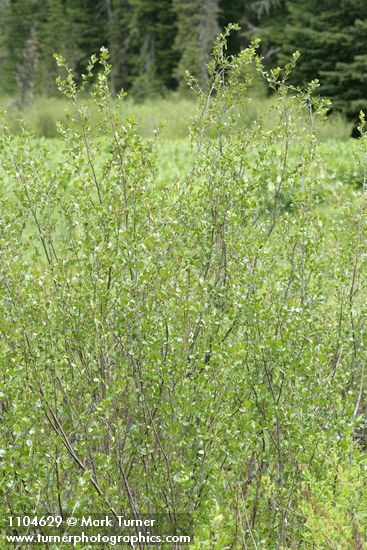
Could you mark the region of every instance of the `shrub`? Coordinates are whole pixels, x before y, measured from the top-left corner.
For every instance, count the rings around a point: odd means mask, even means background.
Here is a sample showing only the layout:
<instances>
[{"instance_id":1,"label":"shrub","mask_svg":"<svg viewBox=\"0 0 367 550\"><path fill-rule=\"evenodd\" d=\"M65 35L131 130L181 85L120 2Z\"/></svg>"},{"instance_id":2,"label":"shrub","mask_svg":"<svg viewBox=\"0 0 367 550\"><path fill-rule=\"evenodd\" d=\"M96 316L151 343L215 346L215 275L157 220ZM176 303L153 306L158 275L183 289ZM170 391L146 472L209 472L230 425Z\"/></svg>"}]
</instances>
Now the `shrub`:
<instances>
[{"instance_id":1,"label":"shrub","mask_svg":"<svg viewBox=\"0 0 367 550\"><path fill-rule=\"evenodd\" d=\"M120 122L120 106L111 99L108 84L110 69L106 50L93 57L78 89L62 57L57 61L67 74L57 82L75 110L71 125L59 128L65 144L60 162L50 162L48 149L25 132L16 137L4 128L0 137L8 186L2 198L1 237L2 270L0 312L3 401L3 511L31 512L66 511L137 514L165 511L174 523L180 512L192 513L198 545L216 548L306 548L310 543L327 547L319 529L334 530L323 521L334 499L340 508L346 546L356 535L365 542L366 534L356 520L357 502L339 496L342 490L366 491L356 475L346 475L349 462L357 473L360 456L352 437L355 421L363 407L365 222L365 197L349 203L344 216L323 226L314 206L320 161L315 133L316 119L325 115L327 104L314 97L315 82L304 90L291 88L286 81L297 57L284 68L267 73L256 53L256 43L232 59L225 56L228 30L217 40L209 66L210 87L204 93L193 78L189 83L198 95L201 111L191 129L193 160L188 172L177 182L159 184L155 140L142 140L131 120ZM275 92L274 118L278 123L269 131L259 120L244 126L237 121L246 115L248 82L243 77L246 65L254 65ZM90 97L98 113L98 139L89 118L89 106L79 100L98 63L102 66ZM365 137L361 141L361 158L366 158Z\"/></svg>"}]
</instances>

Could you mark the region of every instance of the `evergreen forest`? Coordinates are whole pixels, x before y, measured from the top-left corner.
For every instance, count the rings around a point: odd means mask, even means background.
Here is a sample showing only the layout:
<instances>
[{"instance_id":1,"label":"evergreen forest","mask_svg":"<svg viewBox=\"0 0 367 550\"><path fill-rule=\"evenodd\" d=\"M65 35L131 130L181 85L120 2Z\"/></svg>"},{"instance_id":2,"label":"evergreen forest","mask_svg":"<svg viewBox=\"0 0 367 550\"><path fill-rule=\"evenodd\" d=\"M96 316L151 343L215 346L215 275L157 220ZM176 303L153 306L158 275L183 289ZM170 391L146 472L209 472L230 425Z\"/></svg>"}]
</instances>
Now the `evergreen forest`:
<instances>
[{"instance_id":1,"label":"evergreen forest","mask_svg":"<svg viewBox=\"0 0 367 550\"><path fill-rule=\"evenodd\" d=\"M104 46L110 51L112 67L111 84L114 93L125 90L138 100L176 90L187 91L185 73L195 74L203 86L208 78L206 69L214 38L230 22L240 23L242 30L236 37L229 40L228 51L232 54L237 53L255 37L262 38L261 50L266 66L274 67L285 62L295 51L300 51L301 57L292 75L293 84L300 85L317 78L321 84L319 92L333 101L333 108L352 120L358 117L359 111L367 106L367 3L362 0L200 0L0 0L0 92L11 95L18 94L24 102L31 91L36 94L53 95L57 93L55 82L56 66L52 56L55 52L63 55L78 75L91 55Z\"/></svg>"}]
</instances>

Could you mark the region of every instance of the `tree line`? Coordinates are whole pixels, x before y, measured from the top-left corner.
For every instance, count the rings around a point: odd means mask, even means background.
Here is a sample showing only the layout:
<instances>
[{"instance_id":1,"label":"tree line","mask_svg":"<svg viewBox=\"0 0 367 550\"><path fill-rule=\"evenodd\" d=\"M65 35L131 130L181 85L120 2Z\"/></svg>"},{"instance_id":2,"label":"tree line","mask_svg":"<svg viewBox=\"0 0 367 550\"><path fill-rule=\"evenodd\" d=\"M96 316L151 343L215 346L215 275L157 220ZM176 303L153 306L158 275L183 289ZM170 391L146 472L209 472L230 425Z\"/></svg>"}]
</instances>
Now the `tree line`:
<instances>
[{"instance_id":1,"label":"tree line","mask_svg":"<svg viewBox=\"0 0 367 550\"><path fill-rule=\"evenodd\" d=\"M112 86L114 93L126 88L136 99L163 93L168 90L185 89L185 71L195 74L204 87L207 76L206 68L214 38L225 25L232 21L241 23L242 31L229 42L230 53L235 53L255 36L262 38L262 53L267 65L283 64L296 49L301 51L301 59L292 75L295 85L317 78L321 81L320 93L332 99L336 109L344 111L348 117L354 117L359 110L367 108L367 3L363 0L226 0L0 0L0 85L2 93L26 95L31 89L37 93L52 94L56 92L55 79L57 69L51 54L58 52L65 56L77 73L82 69L89 57L103 45L109 47L113 67Z\"/></svg>"}]
</instances>

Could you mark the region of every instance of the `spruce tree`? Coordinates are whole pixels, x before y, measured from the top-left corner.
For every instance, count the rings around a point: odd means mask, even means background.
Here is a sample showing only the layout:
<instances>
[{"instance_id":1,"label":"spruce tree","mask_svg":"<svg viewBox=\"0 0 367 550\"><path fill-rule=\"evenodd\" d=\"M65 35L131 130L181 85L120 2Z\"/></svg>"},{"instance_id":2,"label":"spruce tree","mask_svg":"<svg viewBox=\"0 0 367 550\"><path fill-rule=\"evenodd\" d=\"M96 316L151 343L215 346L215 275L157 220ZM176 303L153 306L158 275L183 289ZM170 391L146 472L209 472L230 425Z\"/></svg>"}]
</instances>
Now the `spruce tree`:
<instances>
[{"instance_id":1,"label":"spruce tree","mask_svg":"<svg viewBox=\"0 0 367 550\"><path fill-rule=\"evenodd\" d=\"M39 47L35 28L33 28L23 50L21 59L17 66L16 76L17 88L17 98L14 104L20 109L24 108L31 99L33 94L33 90L36 78L39 54L38 56Z\"/></svg>"},{"instance_id":2,"label":"spruce tree","mask_svg":"<svg viewBox=\"0 0 367 550\"><path fill-rule=\"evenodd\" d=\"M197 77L200 85L205 88L207 77L206 67L214 39L219 30L218 21L219 4L218 0L172 0L177 17L177 33L175 43L176 48L180 58L175 74L182 87L186 85L184 77L186 70Z\"/></svg>"},{"instance_id":3,"label":"spruce tree","mask_svg":"<svg viewBox=\"0 0 367 550\"><path fill-rule=\"evenodd\" d=\"M348 118L358 120L358 115L361 110L367 112L367 3L364 6L364 14L361 10L359 14L363 19L356 18L352 27L352 38L349 42L350 50L350 55L348 60L338 60L335 67L322 72L320 78L323 79L328 87L329 95L333 98L335 107L345 112Z\"/></svg>"},{"instance_id":4,"label":"spruce tree","mask_svg":"<svg viewBox=\"0 0 367 550\"><path fill-rule=\"evenodd\" d=\"M5 28L4 15L7 8L8 8L9 0L0 0L0 69L1 71L1 66L4 61L6 53L5 39Z\"/></svg>"},{"instance_id":5,"label":"spruce tree","mask_svg":"<svg viewBox=\"0 0 367 550\"><path fill-rule=\"evenodd\" d=\"M58 53L67 58L70 66L75 66L78 55L77 49L70 24L67 17L63 0L48 0L45 19L40 26L39 37L39 46L40 54L37 83L39 92L50 94L56 93L57 89L55 81L58 72L55 61L53 59L53 54Z\"/></svg>"},{"instance_id":6,"label":"spruce tree","mask_svg":"<svg viewBox=\"0 0 367 550\"><path fill-rule=\"evenodd\" d=\"M221 29L225 28L230 23L236 23L241 24L242 32L231 33L231 34L228 38L228 51L232 54L237 53L247 42L246 36L247 26L247 20L250 3L246 2L246 3L242 0L220 0L219 5L218 23Z\"/></svg>"},{"instance_id":7,"label":"spruce tree","mask_svg":"<svg viewBox=\"0 0 367 550\"><path fill-rule=\"evenodd\" d=\"M323 96L330 97L334 104L334 108L343 112L351 119L355 119L358 115L359 109L367 109L367 2L363 0L304 0L300 3L296 0L287 0L287 6L288 14L287 23L281 37L278 33L277 39L281 52L279 56L279 61L284 63L295 50L301 51L301 58L293 76L294 83L302 83L317 78L321 81L320 92Z\"/></svg>"},{"instance_id":8,"label":"spruce tree","mask_svg":"<svg viewBox=\"0 0 367 550\"><path fill-rule=\"evenodd\" d=\"M66 0L65 5L65 10L68 26L68 30L75 57L75 67L78 72L82 71L85 65L92 54L98 52L102 45L108 45L107 37L108 23L108 4L104 1L97 2L94 0Z\"/></svg>"},{"instance_id":9,"label":"spruce tree","mask_svg":"<svg viewBox=\"0 0 367 550\"><path fill-rule=\"evenodd\" d=\"M13 0L10 2L3 2L1 6L2 26L3 30L2 43L3 58L1 65L1 87L3 92L14 94L18 92L19 71L23 65L25 53L32 35L32 45L38 41L38 35L39 23L44 12L45 5L42 0Z\"/></svg>"},{"instance_id":10,"label":"spruce tree","mask_svg":"<svg viewBox=\"0 0 367 550\"><path fill-rule=\"evenodd\" d=\"M172 0L157 0L153 3L149 0L130 0L131 18L129 24L129 47L128 51L129 61L129 79L132 89L132 94L136 97L144 97L150 94L159 93L168 87L174 87L175 83L173 76L173 72L176 62L176 53L173 48L176 31L176 15L173 9Z\"/></svg>"},{"instance_id":11,"label":"spruce tree","mask_svg":"<svg viewBox=\"0 0 367 550\"><path fill-rule=\"evenodd\" d=\"M269 34L272 35L275 29L279 28L278 19L284 15L284 0L220 0L219 5L219 22L220 28L224 28L230 23L239 23L241 27L241 32L231 34L228 41L228 51L233 54L237 53L242 48L247 47L253 37L262 37L262 52L267 58L273 52L272 43Z\"/></svg>"},{"instance_id":12,"label":"spruce tree","mask_svg":"<svg viewBox=\"0 0 367 550\"><path fill-rule=\"evenodd\" d=\"M108 5L108 27L107 34L112 66L111 81L111 85L114 92L118 92L123 88L127 88L129 84L129 63L128 54L130 29L129 28L129 23L131 16L131 8L129 0L109 0Z\"/></svg>"}]
</instances>

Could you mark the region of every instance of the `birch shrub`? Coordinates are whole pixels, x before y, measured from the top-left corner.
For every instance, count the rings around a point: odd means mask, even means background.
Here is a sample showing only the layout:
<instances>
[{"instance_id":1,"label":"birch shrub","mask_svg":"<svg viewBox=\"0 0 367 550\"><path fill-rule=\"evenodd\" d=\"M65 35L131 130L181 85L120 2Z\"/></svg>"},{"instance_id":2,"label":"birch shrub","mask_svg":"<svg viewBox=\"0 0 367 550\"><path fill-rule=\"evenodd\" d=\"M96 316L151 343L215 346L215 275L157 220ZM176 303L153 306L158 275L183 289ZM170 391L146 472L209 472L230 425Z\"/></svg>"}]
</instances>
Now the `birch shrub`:
<instances>
[{"instance_id":1,"label":"birch shrub","mask_svg":"<svg viewBox=\"0 0 367 550\"><path fill-rule=\"evenodd\" d=\"M337 539L344 549L366 539L366 492L360 477L364 467L361 445L363 426L357 430L364 407L363 367L364 363L365 221L364 191L345 204L343 216L322 225L318 210L320 160L316 133L328 105L315 97L316 81L303 90L293 88L286 83L297 56L285 68L266 73L254 44L234 58L225 56L228 31L218 38L210 61L208 90L202 91L194 79L189 80L202 107L191 129L193 162L182 178L158 186L156 144L138 136L133 120L120 120L120 104L111 98L108 85L110 69L106 50L92 58L79 89L62 57L57 62L67 73L57 83L74 108L73 120L59 130L63 140L62 159L56 162L26 131L15 137L4 127L0 138L2 147L1 284L0 318L2 375L2 509L4 513L122 513L131 517L164 510L174 523L180 512L189 512L194 519L197 548L324 548ZM275 94L275 128L268 130L261 119L247 126L242 124L251 96L250 63L260 72ZM98 138L79 96L88 88L99 111ZM362 137L360 161L366 158L366 137Z\"/></svg>"}]
</instances>

